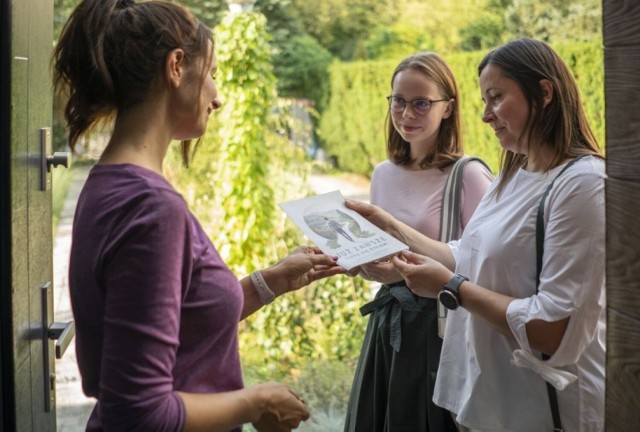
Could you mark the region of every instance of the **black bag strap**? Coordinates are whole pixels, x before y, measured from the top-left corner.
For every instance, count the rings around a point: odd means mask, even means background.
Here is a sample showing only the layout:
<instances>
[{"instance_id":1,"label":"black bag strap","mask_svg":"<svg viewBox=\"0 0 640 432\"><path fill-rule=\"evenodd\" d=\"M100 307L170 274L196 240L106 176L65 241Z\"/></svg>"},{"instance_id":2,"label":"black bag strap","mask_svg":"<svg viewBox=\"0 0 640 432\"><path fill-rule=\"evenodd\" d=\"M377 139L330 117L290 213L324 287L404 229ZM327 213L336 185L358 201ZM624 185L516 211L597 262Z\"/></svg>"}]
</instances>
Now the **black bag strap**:
<instances>
[{"instance_id":1,"label":"black bag strap","mask_svg":"<svg viewBox=\"0 0 640 432\"><path fill-rule=\"evenodd\" d=\"M543 249L545 232L544 215L545 202L556 180L573 164L586 155L575 158L568 163L552 181L546 189L542 196L540 203L538 207L536 223L536 259L537 263L536 280L536 294L538 293L538 289L540 282L540 276L542 268ZM546 382L549 400L553 419L554 431L561 432L562 428L558 404L556 389L548 382ZM541 358L547 361L550 357L543 353Z\"/></svg>"},{"instance_id":2,"label":"black bag strap","mask_svg":"<svg viewBox=\"0 0 640 432\"><path fill-rule=\"evenodd\" d=\"M545 231L544 218L545 201L558 177L559 177L571 166L586 155L582 155L575 158L565 165L565 166L549 185L543 194L540 203L538 207L536 225L536 242L537 262L536 285L536 294L537 294L540 281L540 276L542 268L543 248Z\"/></svg>"}]
</instances>

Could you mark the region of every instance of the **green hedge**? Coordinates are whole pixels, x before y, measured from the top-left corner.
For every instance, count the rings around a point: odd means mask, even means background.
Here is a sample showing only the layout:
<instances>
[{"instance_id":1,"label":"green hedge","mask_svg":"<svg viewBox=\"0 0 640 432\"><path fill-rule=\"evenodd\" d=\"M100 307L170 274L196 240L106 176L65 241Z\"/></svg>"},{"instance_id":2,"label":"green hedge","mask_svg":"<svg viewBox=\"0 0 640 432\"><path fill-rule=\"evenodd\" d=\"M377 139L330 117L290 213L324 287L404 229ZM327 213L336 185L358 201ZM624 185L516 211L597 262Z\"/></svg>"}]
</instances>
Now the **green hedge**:
<instances>
[{"instance_id":1,"label":"green hedge","mask_svg":"<svg viewBox=\"0 0 640 432\"><path fill-rule=\"evenodd\" d=\"M399 61L379 60L350 63L333 63L330 68L331 93L328 104L321 116L318 135L327 153L334 156L342 170L369 175L375 165L386 158L384 123L387 109L386 97L390 92L390 77ZM460 88L465 148L466 154L482 156L497 173L500 155L500 147L490 128L480 120L483 107L477 77L477 66L486 51L452 53L445 56L456 76ZM575 43L554 47L573 72L581 91L587 116L600 144L604 146L604 96L603 51L600 43Z\"/></svg>"}]
</instances>

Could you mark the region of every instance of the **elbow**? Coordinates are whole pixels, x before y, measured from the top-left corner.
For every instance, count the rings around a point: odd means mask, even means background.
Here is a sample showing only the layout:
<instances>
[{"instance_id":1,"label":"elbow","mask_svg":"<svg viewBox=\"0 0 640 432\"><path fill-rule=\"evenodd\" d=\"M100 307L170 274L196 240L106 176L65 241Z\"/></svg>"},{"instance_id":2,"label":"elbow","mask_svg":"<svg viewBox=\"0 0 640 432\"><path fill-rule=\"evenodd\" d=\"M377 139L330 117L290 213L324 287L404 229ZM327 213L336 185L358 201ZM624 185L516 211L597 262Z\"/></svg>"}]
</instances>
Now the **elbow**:
<instances>
[{"instance_id":1,"label":"elbow","mask_svg":"<svg viewBox=\"0 0 640 432\"><path fill-rule=\"evenodd\" d=\"M554 355L560 346L564 337L570 318L566 318L555 322L550 322L539 320L533 320L526 324L527 334L531 348L532 348L545 354L550 357Z\"/></svg>"},{"instance_id":2,"label":"elbow","mask_svg":"<svg viewBox=\"0 0 640 432\"><path fill-rule=\"evenodd\" d=\"M560 341L540 341L537 345L539 346L533 346L533 348L541 352L547 356L552 357L556 352L560 345Z\"/></svg>"},{"instance_id":3,"label":"elbow","mask_svg":"<svg viewBox=\"0 0 640 432\"><path fill-rule=\"evenodd\" d=\"M162 401L156 401L156 404L142 404L134 407L130 406L121 406L101 405L100 415L102 426L104 431L117 431L140 432L145 431L172 432L184 429L185 416L184 409L181 402L177 400L177 395L171 395L171 397L166 398Z\"/></svg>"}]
</instances>

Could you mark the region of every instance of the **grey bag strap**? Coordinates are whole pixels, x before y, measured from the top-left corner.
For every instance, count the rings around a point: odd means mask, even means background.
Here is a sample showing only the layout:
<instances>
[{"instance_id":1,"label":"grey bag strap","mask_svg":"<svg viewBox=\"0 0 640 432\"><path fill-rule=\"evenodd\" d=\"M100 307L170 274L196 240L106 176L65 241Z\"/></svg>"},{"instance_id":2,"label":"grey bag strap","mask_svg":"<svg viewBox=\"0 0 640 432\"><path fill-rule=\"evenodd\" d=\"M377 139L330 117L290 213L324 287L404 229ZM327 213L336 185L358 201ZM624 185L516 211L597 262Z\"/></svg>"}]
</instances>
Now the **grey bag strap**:
<instances>
[{"instance_id":1,"label":"grey bag strap","mask_svg":"<svg viewBox=\"0 0 640 432\"><path fill-rule=\"evenodd\" d=\"M461 217L461 200L464 168L466 164L472 161L477 161L486 167L490 171L490 169L484 161L477 157L463 157L455 162L451 172L448 177L443 190L440 220L440 229L439 240L443 242L454 240L459 238L459 229Z\"/></svg>"},{"instance_id":2,"label":"grey bag strap","mask_svg":"<svg viewBox=\"0 0 640 432\"><path fill-rule=\"evenodd\" d=\"M461 200L464 168L466 164L472 161L477 161L486 167L490 171L490 169L484 161L477 157L463 157L456 161L448 177L443 190L440 220L440 229L439 240L443 242L448 242L459 238L459 227L461 223ZM444 330L446 322L447 309L443 305L438 302L438 333L441 338L444 336Z\"/></svg>"}]
</instances>

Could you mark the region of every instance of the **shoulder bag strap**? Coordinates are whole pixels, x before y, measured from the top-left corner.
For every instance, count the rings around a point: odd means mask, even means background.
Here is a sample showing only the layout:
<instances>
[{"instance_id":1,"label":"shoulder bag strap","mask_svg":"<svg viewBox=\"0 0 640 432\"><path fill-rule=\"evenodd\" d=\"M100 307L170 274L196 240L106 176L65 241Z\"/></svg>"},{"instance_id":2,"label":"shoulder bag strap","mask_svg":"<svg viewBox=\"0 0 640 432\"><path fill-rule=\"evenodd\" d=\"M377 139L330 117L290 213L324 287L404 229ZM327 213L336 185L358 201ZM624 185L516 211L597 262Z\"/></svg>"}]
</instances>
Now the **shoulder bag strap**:
<instances>
[{"instance_id":1,"label":"shoulder bag strap","mask_svg":"<svg viewBox=\"0 0 640 432\"><path fill-rule=\"evenodd\" d=\"M537 262L536 285L536 293L538 292L538 288L540 281L540 276L542 268L543 248L545 231L544 218L545 201L558 177L559 177L571 166L586 155L583 155L575 158L569 162L551 182L543 194L538 207L536 223L536 254Z\"/></svg>"},{"instance_id":2,"label":"shoulder bag strap","mask_svg":"<svg viewBox=\"0 0 640 432\"><path fill-rule=\"evenodd\" d=\"M456 161L447 179L443 190L440 217L440 226L439 241L446 242L459 238L459 227L461 224L461 201L464 167L471 161L477 161L484 165L490 173L491 170L483 160L477 157L463 157ZM438 301L438 335L443 339L446 321L447 309Z\"/></svg>"},{"instance_id":3,"label":"shoulder bag strap","mask_svg":"<svg viewBox=\"0 0 640 432\"><path fill-rule=\"evenodd\" d=\"M443 190L440 220L440 228L439 241L446 242L459 238L459 229L461 217L461 198L463 182L463 174L465 165L472 161L477 161L486 167L490 171L490 169L484 161L477 157L463 157L455 162L451 172L448 177Z\"/></svg>"},{"instance_id":4,"label":"shoulder bag strap","mask_svg":"<svg viewBox=\"0 0 640 432\"><path fill-rule=\"evenodd\" d=\"M538 293L538 289L542 267L543 249L545 232L544 217L545 202L556 180L573 164L586 155L575 158L568 163L552 181L546 189L542 196L540 203L538 207L536 223L536 259L537 263L536 280L536 294ZM554 427L554 431L562 431L561 420L559 410L556 390L550 383L546 382L550 405L552 413ZM547 360L551 357L542 353L542 359Z\"/></svg>"}]
</instances>

